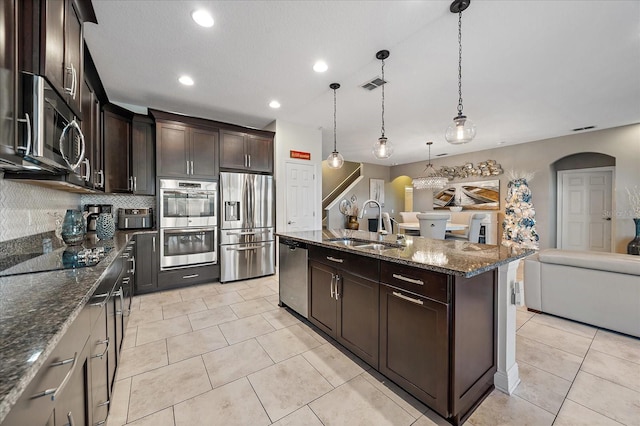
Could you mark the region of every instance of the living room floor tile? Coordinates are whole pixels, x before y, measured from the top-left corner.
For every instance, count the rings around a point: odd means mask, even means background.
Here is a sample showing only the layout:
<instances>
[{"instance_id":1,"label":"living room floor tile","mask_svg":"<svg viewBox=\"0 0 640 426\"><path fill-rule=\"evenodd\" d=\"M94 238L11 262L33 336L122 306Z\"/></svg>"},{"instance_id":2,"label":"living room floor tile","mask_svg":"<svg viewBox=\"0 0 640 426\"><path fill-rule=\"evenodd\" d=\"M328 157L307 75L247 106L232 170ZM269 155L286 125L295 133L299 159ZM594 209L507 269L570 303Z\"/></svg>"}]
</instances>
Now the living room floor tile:
<instances>
[{"instance_id":1,"label":"living room floor tile","mask_svg":"<svg viewBox=\"0 0 640 426\"><path fill-rule=\"evenodd\" d=\"M640 365L635 363L594 350L590 350L581 366L581 370L598 377L626 387L635 391L640 392Z\"/></svg>"},{"instance_id":2,"label":"living room floor tile","mask_svg":"<svg viewBox=\"0 0 640 426\"><path fill-rule=\"evenodd\" d=\"M289 327L271 332L258 337L256 339L269 355L276 363L314 348L321 344L300 325L296 324Z\"/></svg>"},{"instance_id":3,"label":"living room floor tile","mask_svg":"<svg viewBox=\"0 0 640 426\"><path fill-rule=\"evenodd\" d=\"M136 343L137 346L150 342L181 334L187 333L192 331L191 325L187 316L182 316L166 320L156 321L139 325L137 334Z\"/></svg>"},{"instance_id":4,"label":"living room floor tile","mask_svg":"<svg viewBox=\"0 0 640 426\"><path fill-rule=\"evenodd\" d=\"M248 376L250 382L272 421L276 421L332 390L333 388L301 355L289 359Z\"/></svg>"},{"instance_id":5,"label":"living room floor tile","mask_svg":"<svg viewBox=\"0 0 640 426\"><path fill-rule=\"evenodd\" d=\"M118 380L139 374L168 365L167 350L166 342L164 339L127 349L122 349L121 354L120 363L117 370L117 376Z\"/></svg>"},{"instance_id":6,"label":"living room floor tile","mask_svg":"<svg viewBox=\"0 0 640 426\"><path fill-rule=\"evenodd\" d=\"M567 397L568 399L615 420L626 425L637 425L640 418L640 393L582 371L577 376L571 388Z\"/></svg>"},{"instance_id":7,"label":"living room floor tile","mask_svg":"<svg viewBox=\"0 0 640 426\"><path fill-rule=\"evenodd\" d=\"M218 326L214 326L192 332L168 338L167 343L169 363L173 363L195 356L207 353L223 347L229 346Z\"/></svg>"},{"instance_id":8,"label":"living room floor tile","mask_svg":"<svg viewBox=\"0 0 640 426\"><path fill-rule=\"evenodd\" d=\"M525 362L531 365L553 374L569 381L573 381L580 368L583 358L521 336L516 336L516 360Z\"/></svg>"},{"instance_id":9,"label":"living room floor tile","mask_svg":"<svg viewBox=\"0 0 640 426\"><path fill-rule=\"evenodd\" d=\"M495 389L483 402L471 416L468 420L475 426L517 425L552 425L556 416L547 411L517 396L513 395L509 396Z\"/></svg>"},{"instance_id":10,"label":"living room floor tile","mask_svg":"<svg viewBox=\"0 0 640 426\"><path fill-rule=\"evenodd\" d=\"M521 382L515 390L514 394L548 411L553 414L557 414L562 404L571 385L571 382L549 373L524 362L519 362L518 364Z\"/></svg>"},{"instance_id":11,"label":"living room floor tile","mask_svg":"<svg viewBox=\"0 0 640 426\"><path fill-rule=\"evenodd\" d=\"M265 426L271 423L264 409L246 378L242 378L236 381L197 396L175 405L175 414L176 426L190 426L208 424L213 424L229 426L244 426L248 425L255 426Z\"/></svg>"},{"instance_id":12,"label":"living room floor tile","mask_svg":"<svg viewBox=\"0 0 640 426\"><path fill-rule=\"evenodd\" d=\"M572 401L567 399L565 400L559 413L554 423L554 426L619 426L623 424L611 419Z\"/></svg>"},{"instance_id":13,"label":"living room floor tile","mask_svg":"<svg viewBox=\"0 0 640 426\"><path fill-rule=\"evenodd\" d=\"M255 339L250 339L203 355L202 357L211 382L214 388L231 382L272 365L273 361Z\"/></svg>"},{"instance_id":14,"label":"living room floor tile","mask_svg":"<svg viewBox=\"0 0 640 426\"><path fill-rule=\"evenodd\" d=\"M520 336L525 337L550 346L581 357L585 356L593 339L584 337L562 330L545 325L536 323L533 319L521 327L516 333Z\"/></svg>"},{"instance_id":15,"label":"living room floor tile","mask_svg":"<svg viewBox=\"0 0 640 426\"><path fill-rule=\"evenodd\" d=\"M532 319L533 322L546 325L550 327L566 331L586 338L593 339L598 329L595 327L554 316L545 314L535 314Z\"/></svg>"},{"instance_id":16,"label":"living room floor tile","mask_svg":"<svg viewBox=\"0 0 640 426\"><path fill-rule=\"evenodd\" d=\"M372 425L411 425L416 419L410 415L373 385L362 377L358 376L309 404L311 408L324 425L351 425L355 424Z\"/></svg>"},{"instance_id":17,"label":"living room floor tile","mask_svg":"<svg viewBox=\"0 0 640 426\"><path fill-rule=\"evenodd\" d=\"M195 357L132 377L131 394L129 405L128 420L132 421L168 407L212 389L203 361L200 357Z\"/></svg>"},{"instance_id":18,"label":"living room floor tile","mask_svg":"<svg viewBox=\"0 0 640 426\"><path fill-rule=\"evenodd\" d=\"M598 330L593 342L591 348L620 358L640 364L640 339L602 330Z\"/></svg>"}]
</instances>

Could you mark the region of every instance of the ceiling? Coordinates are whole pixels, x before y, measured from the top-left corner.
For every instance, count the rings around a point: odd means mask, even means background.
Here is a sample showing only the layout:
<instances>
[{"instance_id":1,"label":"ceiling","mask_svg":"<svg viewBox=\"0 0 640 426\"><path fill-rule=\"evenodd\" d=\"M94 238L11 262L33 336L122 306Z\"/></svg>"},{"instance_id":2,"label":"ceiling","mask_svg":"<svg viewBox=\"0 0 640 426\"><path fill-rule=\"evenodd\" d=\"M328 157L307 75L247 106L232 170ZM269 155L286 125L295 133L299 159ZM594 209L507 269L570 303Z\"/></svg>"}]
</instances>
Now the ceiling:
<instances>
[{"instance_id":1,"label":"ceiling","mask_svg":"<svg viewBox=\"0 0 640 426\"><path fill-rule=\"evenodd\" d=\"M593 126L602 129L640 122L640 1L589 0L508 1L474 0L462 18L464 113L477 124L477 137L469 144L453 146L444 141L445 130L457 112L457 15L449 12L450 1L93 1L99 25L85 24L85 38L111 101L182 113L261 129L276 119L321 128L324 158L333 149L333 93L328 84L338 82L342 86L337 92L337 144L346 160L388 165L424 161L427 157L426 141L433 140L432 155L452 155L572 134L572 129ZM381 62L374 57L381 48L391 51L385 63L385 132L396 151L390 159L378 160L370 152L381 131L381 88L369 92L359 86L380 74ZM206 8L216 20L212 28L201 28L189 16L197 8ZM320 58L330 66L326 73L315 73L311 66ZM176 79L186 73L196 81L192 87L181 86ZM277 110L267 106L275 98L283 105Z\"/></svg>"}]
</instances>

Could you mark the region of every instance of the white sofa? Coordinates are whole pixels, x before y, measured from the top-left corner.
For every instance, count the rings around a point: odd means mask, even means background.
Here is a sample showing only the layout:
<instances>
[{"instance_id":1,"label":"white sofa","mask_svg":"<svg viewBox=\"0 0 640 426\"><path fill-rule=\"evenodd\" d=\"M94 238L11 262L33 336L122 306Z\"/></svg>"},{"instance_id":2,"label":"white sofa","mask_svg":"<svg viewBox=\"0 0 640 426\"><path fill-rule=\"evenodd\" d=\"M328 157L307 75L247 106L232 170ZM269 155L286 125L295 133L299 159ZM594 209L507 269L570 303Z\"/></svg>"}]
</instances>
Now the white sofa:
<instances>
[{"instance_id":1,"label":"white sofa","mask_svg":"<svg viewBox=\"0 0 640 426\"><path fill-rule=\"evenodd\" d=\"M524 259L524 282L525 304L530 309L559 316L638 337L640 337L640 257L625 254L548 249Z\"/></svg>"}]
</instances>

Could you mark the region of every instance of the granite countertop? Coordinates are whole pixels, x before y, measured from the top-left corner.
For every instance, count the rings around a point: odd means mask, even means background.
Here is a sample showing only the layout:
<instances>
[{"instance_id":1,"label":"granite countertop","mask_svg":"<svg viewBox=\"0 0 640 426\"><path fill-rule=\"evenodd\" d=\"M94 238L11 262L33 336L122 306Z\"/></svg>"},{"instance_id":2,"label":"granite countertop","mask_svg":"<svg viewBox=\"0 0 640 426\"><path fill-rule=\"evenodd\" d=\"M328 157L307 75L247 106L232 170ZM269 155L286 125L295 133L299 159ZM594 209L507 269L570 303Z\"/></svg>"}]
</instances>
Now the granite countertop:
<instances>
[{"instance_id":1,"label":"granite countertop","mask_svg":"<svg viewBox=\"0 0 640 426\"><path fill-rule=\"evenodd\" d=\"M532 249L511 248L503 246L473 243L457 240L441 240L418 237L407 236L403 246L398 245L395 234L381 236L374 232L356 231L345 229L325 230L294 232L281 232L276 234L280 237L347 252L354 253L383 260L457 276L471 277L496 268L507 263L534 253ZM330 240L352 239L375 242L395 246L389 249L379 250L344 245L338 241Z\"/></svg>"},{"instance_id":2,"label":"granite countertop","mask_svg":"<svg viewBox=\"0 0 640 426\"><path fill-rule=\"evenodd\" d=\"M117 231L113 240L99 241L94 237L87 240L84 244L86 248L102 245L113 245L105 257L96 266L4 277L0 277L0 423L1 423L83 308L105 275L108 268L126 246L133 234L157 231L150 230L131 232Z\"/></svg>"}]
</instances>

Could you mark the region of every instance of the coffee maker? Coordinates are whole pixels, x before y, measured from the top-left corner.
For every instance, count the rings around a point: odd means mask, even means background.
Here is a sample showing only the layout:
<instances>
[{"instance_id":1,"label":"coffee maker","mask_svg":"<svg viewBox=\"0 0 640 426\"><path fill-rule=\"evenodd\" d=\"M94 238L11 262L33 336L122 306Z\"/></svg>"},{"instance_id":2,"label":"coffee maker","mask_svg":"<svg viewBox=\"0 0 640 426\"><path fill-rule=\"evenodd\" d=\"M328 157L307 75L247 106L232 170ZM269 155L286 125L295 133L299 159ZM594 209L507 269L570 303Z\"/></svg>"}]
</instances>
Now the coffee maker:
<instances>
[{"instance_id":1,"label":"coffee maker","mask_svg":"<svg viewBox=\"0 0 640 426\"><path fill-rule=\"evenodd\" d=\"M100 213L107 213L111 214L113 206L108 204L85 204L85 210L88 214L87 219L87 232L96 232L96 227L97 219Z\"/></svg>"}]
</instances>

